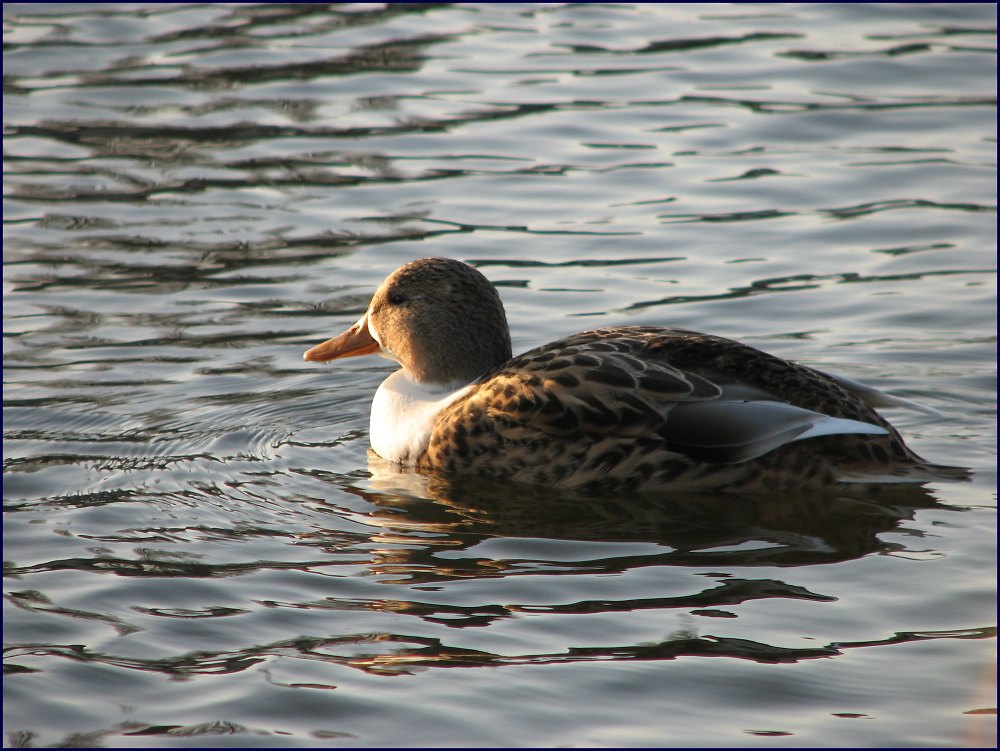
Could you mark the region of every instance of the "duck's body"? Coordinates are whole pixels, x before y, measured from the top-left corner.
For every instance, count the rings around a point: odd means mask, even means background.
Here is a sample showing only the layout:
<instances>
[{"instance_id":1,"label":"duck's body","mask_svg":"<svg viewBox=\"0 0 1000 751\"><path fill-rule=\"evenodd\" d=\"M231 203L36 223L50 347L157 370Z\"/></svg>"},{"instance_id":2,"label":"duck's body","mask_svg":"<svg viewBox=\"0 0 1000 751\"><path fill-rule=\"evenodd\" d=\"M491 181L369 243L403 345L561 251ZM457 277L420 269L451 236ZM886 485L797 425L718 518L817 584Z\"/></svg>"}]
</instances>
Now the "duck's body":
<instances>
[{"instance_id":1,"label":"duck's body","mask_svg":"<svg viewBox=\"0 0 1000 751\"><path fill-rule=\"evenodd\" d=\"M638 490L776 490L849 481L925 480L931 467L909 449L892 426L874 410L875 391L781 359L731 340L677 329L650 327L614 327L580 333L511 358L509 334L500 299L485 277L464 263L447 259L422 259L398 269L377 291L366 314L349 331L306 352L305 359L319 361L370 353L380 353L404 365L381 385L373 402L370 437L373 450L387 460L450 473L473 474L555 487L620 487Z\"/></svg>"}]
</instances>

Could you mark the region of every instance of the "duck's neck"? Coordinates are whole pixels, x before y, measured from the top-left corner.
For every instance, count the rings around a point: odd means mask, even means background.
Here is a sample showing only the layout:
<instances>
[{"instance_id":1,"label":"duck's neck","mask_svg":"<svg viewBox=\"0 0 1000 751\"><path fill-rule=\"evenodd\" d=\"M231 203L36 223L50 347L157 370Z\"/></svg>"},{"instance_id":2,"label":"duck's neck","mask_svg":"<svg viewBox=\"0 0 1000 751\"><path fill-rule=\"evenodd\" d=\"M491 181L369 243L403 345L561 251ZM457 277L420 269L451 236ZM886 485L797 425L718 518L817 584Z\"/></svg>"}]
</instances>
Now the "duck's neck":
<instances>
[{"instance_id":1,"label":"duck's neck","mask_svg":"<svg viewBox=\"0 0 1000 751\"><path fill-rule=\"evenodd\" d=\"M430 384L420 383L410 378L404 370L399 370L390 375L380 386L375 395L371 409L370 430L370 443L373 450L385 459L406 464L412 463L427 447L436 415L443 409L465 394L471 388L471 384L461 381L445 384Z\"/></svg>"},{"instance_id":2,"label":"duck's neck","mask_svg":"<svg viewBox=\"0 0 1000 751\"><path fill-rule=\"evenodd\" d=\"M502 305L494 289L490 287L491 296L482 295L475 306L468 308L461 306L456 310L451 309L428 325L419 329L419 336L403 335L408 332L392 332L386 338L395 357L404 367L411 378L422 383L468 383L493 371L512 358L510 335Z\"/></svg>"}]
</instances>

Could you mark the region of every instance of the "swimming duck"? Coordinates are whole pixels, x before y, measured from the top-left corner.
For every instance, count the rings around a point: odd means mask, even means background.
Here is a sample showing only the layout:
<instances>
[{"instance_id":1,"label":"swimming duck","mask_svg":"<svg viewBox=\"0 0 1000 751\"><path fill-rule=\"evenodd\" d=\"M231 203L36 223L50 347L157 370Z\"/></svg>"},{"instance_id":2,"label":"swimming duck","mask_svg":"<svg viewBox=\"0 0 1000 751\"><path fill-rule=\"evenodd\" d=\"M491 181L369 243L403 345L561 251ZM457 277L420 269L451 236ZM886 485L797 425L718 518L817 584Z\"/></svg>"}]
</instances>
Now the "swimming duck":
<instances>
[{"instance_id":1,"label":"swimming duck","mask_svg":"<svg viewBox=\"0 0 1000 751\"><path fill-rule=\"evenodd\" d=\"M478 270L458 260L426 257L398 268L377 289L364 315L345 332L304 352L305 361L319 362L377 353L403 366L386 378L375 394L371 410L370 443L375 453L389 461L447 473L471 474L553 487L696 491L775 491L848 482L918 481L932 479L934 469L907 447L896 430L873 408L903 402L851 381L790 362L726 338L673 328L642 326L607 327L578 333L513 357L507 320L498 292Z\"/></svg>"}]
</instances>

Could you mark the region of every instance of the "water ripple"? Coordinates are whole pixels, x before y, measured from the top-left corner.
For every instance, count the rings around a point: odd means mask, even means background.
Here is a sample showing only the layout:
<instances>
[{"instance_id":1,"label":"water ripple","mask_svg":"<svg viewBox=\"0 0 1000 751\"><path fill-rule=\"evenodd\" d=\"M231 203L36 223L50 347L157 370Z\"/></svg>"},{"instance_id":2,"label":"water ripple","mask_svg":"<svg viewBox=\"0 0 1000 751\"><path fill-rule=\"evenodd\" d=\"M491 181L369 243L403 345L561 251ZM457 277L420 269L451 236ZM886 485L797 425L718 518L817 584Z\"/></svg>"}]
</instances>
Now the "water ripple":
<instances>
[{"instance_id":1,"label":"water ripple","mask_svg":"<svg viewBox=\"0 0 1000 751\"><path fill-rule=\"evenodd\" d=\"M152 4L4 5L4 278L5 740L8 746L214 745L537 746L735 745L773 736L813 746L995 745L994 628L996 435L996 7L982 4L715 6L591 4ZM354 323L385 274L410 259L434 255L466 259L489 275L504 300L517 352L580 330L581 316L616 324L671 325L719 334L916 399L931 409L888 415L921 455L976 469L970 483L772 496L644 497L555 493L404 471L368 452L370 397L393 365L376 357L323 366L301 362L301 351Z\"/></svg>"}]
</instances>

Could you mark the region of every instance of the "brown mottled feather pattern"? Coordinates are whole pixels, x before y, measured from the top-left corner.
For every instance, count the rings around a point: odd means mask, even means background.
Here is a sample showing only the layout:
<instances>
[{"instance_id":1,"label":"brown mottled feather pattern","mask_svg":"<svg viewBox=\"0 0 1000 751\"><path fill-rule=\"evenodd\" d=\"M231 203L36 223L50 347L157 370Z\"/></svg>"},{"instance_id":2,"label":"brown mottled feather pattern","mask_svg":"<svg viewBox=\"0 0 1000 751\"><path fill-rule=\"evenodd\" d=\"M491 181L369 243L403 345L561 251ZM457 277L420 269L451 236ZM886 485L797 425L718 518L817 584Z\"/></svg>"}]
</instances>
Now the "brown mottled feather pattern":
<instances>
[{"instance_id":1,"label":"brown mottled feather pattern","mask_svg":"<svg viewBox=\"0 0 1000 751\"><path fill-rule=\"evenodd\" d=\"M762 486L772 489L834 482L839 471L871 464L883 465L891 458L908 465L919 461L887 421L859 398L822 373L770 355L728 339L680 330L643 327L618 327L584 332L522 354L482 379L473 391L440 414L426 450L417 459L417 465L449 471L462 471L535 483L583 486L669 487L672 483L687 489L752 488ZM829 436L786 445L753 460L735 464L705 464L671 448L666 425L671 404L717 399L726 385L748 387L797 406L834 416L881 425L890 435Z\"/></svg>"},{"instance_id":2,"label":"brown mottled feather pattern","mask_svg":"<svg viewBox=\"0 0 1000 751\"><path fill-rule=\"evenodd\" d=\"M383 458L447 472L478 475L551 486L696 490L777 490L845 481L920 480L963 477L965 470L929 465L908 449L897 432L872 406L886 401L885 395L724 338L660 327L617 327L584 332L538 348L512 359L509 333L501 299L486 277L472 267L454 259L424 258L400 267L378 287L364 316L344 333L306 351L304 359L318 362L379 352L403 366L380 386L373 403L370 437L374 448Z\"/></svg>"}]
</instances>

